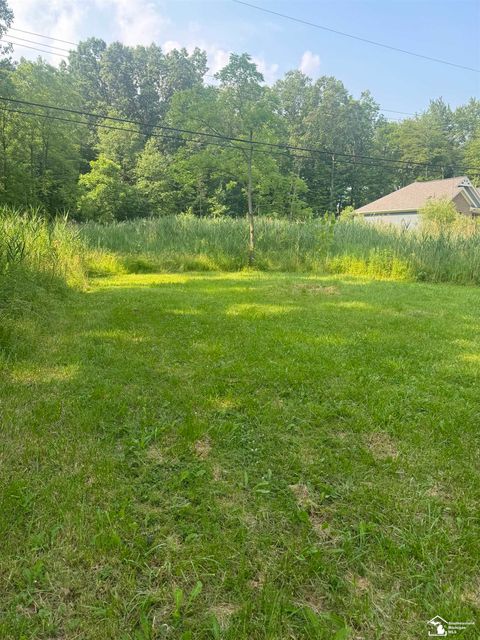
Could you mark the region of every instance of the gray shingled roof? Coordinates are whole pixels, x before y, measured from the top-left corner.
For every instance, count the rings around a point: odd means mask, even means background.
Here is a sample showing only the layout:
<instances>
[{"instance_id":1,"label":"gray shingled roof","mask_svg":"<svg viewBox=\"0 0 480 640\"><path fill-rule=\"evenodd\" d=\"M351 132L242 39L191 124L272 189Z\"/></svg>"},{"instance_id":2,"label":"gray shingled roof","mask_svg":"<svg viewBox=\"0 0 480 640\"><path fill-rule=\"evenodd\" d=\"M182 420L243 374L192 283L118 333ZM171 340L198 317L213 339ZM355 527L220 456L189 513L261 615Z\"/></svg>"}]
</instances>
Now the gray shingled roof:
<instances>
[{"instance_id":1,"label":"gray shingled roof","mask_svg":"<svg viewBox=\"0 0 480 640\"><path fill-rule=\"evenodd\" d=\"M429 199L442 199L446 198L452 200L458 193L462 191L461 183L468 180L466 176L423 182L415 182L376 200L356 210L360 214L375 213L385 213L417 211L423 207Z\"/></svg>"}]
</instances>

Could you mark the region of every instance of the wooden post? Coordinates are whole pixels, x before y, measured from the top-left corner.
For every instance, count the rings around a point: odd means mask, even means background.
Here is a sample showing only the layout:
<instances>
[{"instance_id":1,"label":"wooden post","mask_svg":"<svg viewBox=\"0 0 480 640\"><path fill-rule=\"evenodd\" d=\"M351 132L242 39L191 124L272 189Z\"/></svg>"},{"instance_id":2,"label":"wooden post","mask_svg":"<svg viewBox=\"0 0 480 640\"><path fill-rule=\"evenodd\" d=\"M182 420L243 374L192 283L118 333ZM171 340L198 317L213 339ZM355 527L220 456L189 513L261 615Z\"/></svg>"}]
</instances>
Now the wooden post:
<instances>
[{"instance_id":1,"label":"wooden post","mask_svg":"<svg viewBox=\"0 0 480 640\"><path fill-rule=\"evenodd\" d=\"M293 219L295 201L297 189L297 183L300 176L300 162L295 162L296 169L294 177L294 180L290 195L290 208L289 219Z\"/></svg>"},{"instance_id":2,"label":"wooden post","mask_svg":"<svg viewBox=\"0 0 480 640\"><path fill-rule=\"evenodd\" d=\"M252 140L254 131L250 130L249 138L250 142L250 145L248 157L248 176L247 191L248 211L247 215L249 226L249 253L248 262L249 266L252 266L254 262L255 245L254 224L254 218L252 196L252 170L253 148Z\"/></svg>"},{"instance_id":3,"label":"wooden post","mask_svg":"<svg viewBox=\"0 0 480 640\"><path fill-rule=\"evenodd\" d=\"M332 213L334 210L334 190L335 182L334 184L335 168L335 156L336 155L332 154L331 175L330 196L330 209Z\"/></svg>"}]
</instances>

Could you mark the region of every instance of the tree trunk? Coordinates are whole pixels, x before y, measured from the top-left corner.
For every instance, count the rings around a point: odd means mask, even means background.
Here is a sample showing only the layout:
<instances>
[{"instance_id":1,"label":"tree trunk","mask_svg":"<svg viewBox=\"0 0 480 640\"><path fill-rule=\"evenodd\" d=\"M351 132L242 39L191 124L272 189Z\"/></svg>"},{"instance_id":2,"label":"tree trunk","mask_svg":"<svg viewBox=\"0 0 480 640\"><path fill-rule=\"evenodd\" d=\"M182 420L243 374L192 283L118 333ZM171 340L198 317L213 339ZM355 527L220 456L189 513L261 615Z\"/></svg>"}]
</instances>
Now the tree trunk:
<instances>
[{"instance_id":1,"label":"tree trunk","mask_svg":"<svg viewBox=\"0 0 480 640\"><path fill-rule=\"evenodd\" d=\"M249 266L252 266L254 262L255 245L254 224L254 218L252 196L252 169L253 147L252 140L254 131L250 130L250 146L248 158L248 177L247 190L248 212L247 216L249 225L249 251L248 262Z\"/></svg>"}]
</instances>

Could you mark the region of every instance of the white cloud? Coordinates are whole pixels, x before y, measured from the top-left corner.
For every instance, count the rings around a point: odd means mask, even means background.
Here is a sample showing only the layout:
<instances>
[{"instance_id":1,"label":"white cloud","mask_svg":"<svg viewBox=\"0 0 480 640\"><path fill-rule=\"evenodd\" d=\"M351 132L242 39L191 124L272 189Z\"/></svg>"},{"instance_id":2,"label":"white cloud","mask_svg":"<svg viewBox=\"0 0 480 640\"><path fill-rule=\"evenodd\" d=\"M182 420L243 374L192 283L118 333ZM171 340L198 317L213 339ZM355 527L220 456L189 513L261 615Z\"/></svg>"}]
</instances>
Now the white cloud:
<instances>
[{"instance_id":1,"label":"white cloud","mask_svg":"<svg viewBox=\"0 0 480 640\"><path fill-rule=\"evenodd\" d=\"M184 44L183 44L177 40L167 40L161 45L164 52L168 53L174 49L180 49L184 47L190 54L193 52L196 47L207 52L207 64L209 68L208 73L212 75L224 67L229 61L230 52L215 44L206 42L200 39L198 40L192 40Z\"/></svg>"},{"instance_id":2,"label":"white cloud","mask_svg":"<svg viewBox=\"0 0 480 640\"><path fill-rule=\"evenodd\" d=\"M279 65L275 63L270 64L262 57L252 56L252 60L257 66L258 71L263 74L266 84L273 84L277 78L278 71L279 69Z\"/></svg>"},{"instance_id":3,"label":"white cloud","mask_svg":"<svg viewBox=\"0 0 480 640\"><path fill-rule=\"evenodd\" d=\"M320 66L320 57L308 50L303 53L299 66L299 70L306 75L311 76L315 76L317 73Z\"/></svg>"},{"instance_id":4,"label":"white cloud","mask_svg":"<svg viewBox=\"0 0 480 640\"><path fill-rule=\"evenodd\" d=\"M168 40L163 43L162 48L165 53L168 53L175 49L180 49L183 47L182 46L178 41L174 40Z\"/></svg>"},{"instance_id":5,"label":"white cloud","mask_svg":"<svg viewBox=\"0 0 480 640\"><path fill-rule=\"evenodd\" d=\"M104 38L107 42L118 40L128 45L142 44L147 45L154 41L158 41L165 37L165 31L170 21L158 10L153 0L87 0L77 0L8 0L14 14L14 27L73 42L93 36ZM32 59L41 54L36 51L18 46L15 50L15 57L23 56ZM11 36L24 37L41 42L42 38L30 36L16 32L11 32ZM66 44L59 41L45 40L46 43L62 48L70 48ZM42 54L50 63L58 63L61 57Z\"/></svg>"},{"instance_id":6,"label":"white cloud","mask_svg":"<svg viewBox=\"0 0 480 640\"><path fill-rule=\"evenodd\" d=\"M62 40L77 42L82 24L88 12L88 3L82 5L74 0L52 0L52 2L33 0L9 0L9 5L14 13L14 27L47 35ZM34 59L41 55L53 64L58 64L61 59L59 56L44 54L26 47L14 46L15 57L23 56L30 59ZM50 40L15 32L9 32L9 36L16 40L20 37L46 43L67 50L70 46L58 40ZM36 44L24 43L36 48Z\"/></svg>"},{"instance_id":7,"label":"white cloud","mask_svg":"<svg viewBox=\"0 0 480 640\"><path fill-rule=\"evenodd\" d=\"M169 24L169 20L161 14L152 2L148 0L107 0L93 0L93 4L101 8L106 8L109 12L113 13L113 37L128 45L133 45L140 44L147 45L160 39L163 33L165 27Z\"/></svg>"},{"instance_id":8,"label":"white cloud","mask_svg":"<svg viewBox=\"0 0 480 640\"><path fill-rule=\"evenodd\" d=\"M228 64L230 55L230 52L222 48L214 46L211 46L209 52L207 49L209 72L211 74L215 74Z\"/></svg>"}]
</instances>

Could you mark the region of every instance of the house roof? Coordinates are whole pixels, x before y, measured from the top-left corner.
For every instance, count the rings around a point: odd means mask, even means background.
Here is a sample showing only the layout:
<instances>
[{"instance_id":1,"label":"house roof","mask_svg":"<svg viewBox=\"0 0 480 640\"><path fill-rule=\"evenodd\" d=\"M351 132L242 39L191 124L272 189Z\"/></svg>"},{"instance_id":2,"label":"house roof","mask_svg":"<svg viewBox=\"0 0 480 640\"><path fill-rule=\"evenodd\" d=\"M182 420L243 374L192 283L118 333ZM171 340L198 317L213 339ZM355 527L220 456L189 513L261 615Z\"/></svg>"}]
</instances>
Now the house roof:
<instances>
[{"instance_id":1,"label":"house roof","mask_svg":"<svg viewBox=\"0 0 480 640\"><path fill-rule=\"evenodd\" d=\"M466 176L423 182L414 182L407 186L393 192L357 209L356 211L363 214L370 213L379 213L400 212L417 211L423 207L429 199L442 199L446 198L452 200L467 187L473 189L470 182Z\"/></svg>"}]
</instances>

